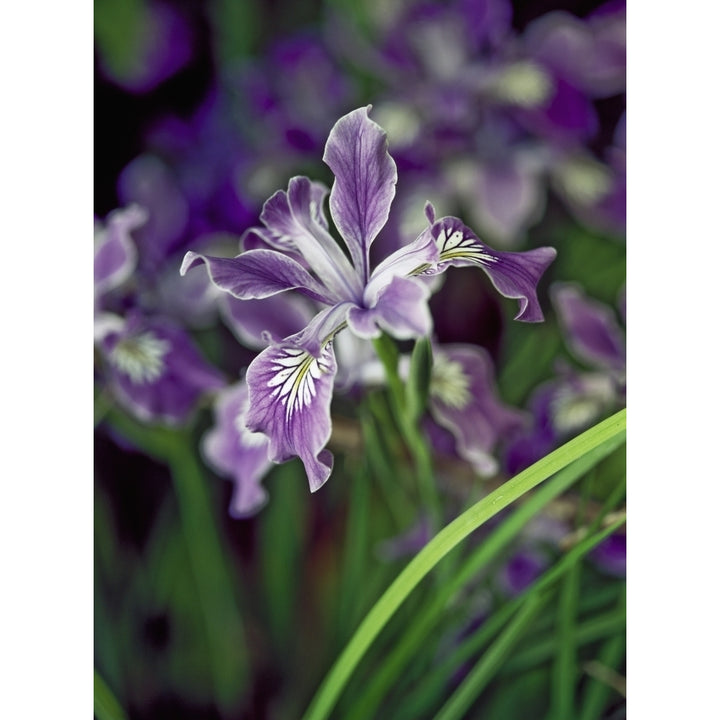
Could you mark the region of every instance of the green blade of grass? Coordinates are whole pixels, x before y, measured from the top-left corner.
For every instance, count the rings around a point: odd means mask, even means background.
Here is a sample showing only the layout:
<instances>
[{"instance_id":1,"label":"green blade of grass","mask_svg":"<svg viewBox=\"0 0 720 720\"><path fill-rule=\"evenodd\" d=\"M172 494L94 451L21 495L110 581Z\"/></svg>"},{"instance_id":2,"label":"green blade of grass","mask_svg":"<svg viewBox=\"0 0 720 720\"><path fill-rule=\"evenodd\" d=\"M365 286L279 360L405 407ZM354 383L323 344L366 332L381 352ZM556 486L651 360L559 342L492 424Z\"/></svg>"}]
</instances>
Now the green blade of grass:
<instances>
[{"instance_id":1,"label":"green blade of grass","mask_svg":"<svg viewBox=\"0 0 720 720\"><path fill-rule=\"evenodd\" d=\"M400 641L393 647L364 690L362 697L355 704L346 720L362 720L376 715L383 699L405 667L422 647L426 638L446 607L449 600L507 545L516 537L518 533L536 513L580 478L597 463L616 449L624 441L621 434L593 449L558 473L530 497L523 502L505 522L486 538L462 565L436 589L429 605L419 614L415 623L407 629Z\"/></svg>"},{"instance_id":2,"label":"green blade of grass","mask_svg":"<svg viewBox=\"0 0 720 720\"><path fill-rule=\"evenodd\" d=\"M626 411L623 410L581 434L522 472L467 510L437 534L406 567L370 611L324 680L304 716L305 720L320 720L328 716L350 676L375 638L405 599L424 577L454 548L465 538L490 518L536 486L580 458L607 443L611 443L624 436L626 424Z\"/></svg>"},{"instance_id":3,"label":"green blade of grass","mask_svg":"<svg viewBox=\"0 0 720 720\"><path fill-rule=\"evenodd\" d=\"M556 625L557 649L553 666L551 693L551 712L550 717L554 720L574 720L574 710L575 688L577 677L576 648L576 630L575 625L579 591L579 565L574 565L566 575L562 582L558 603Z\"/></svg>"},{"instance_id":4,"label":"green blade of grass","mask_svg":"<svg viewBox=\"0 0 720 720\"><path fill-rule=\"evenodd\" d=\"M126 720L127 716L120 705L115 696L98 672L94 669L94 713L98 720Z\"/></svg>"},{"instance_id":5,"label":"green blade of grass","mask_svg":"<svg viewBox=\"0 0 720 720\"><path fill-rule=\"evenodd\" d=\"M482 656L475 666L435 716L435 720L458 720L463 717L472 704L490 681L512 649L526 631L537 613L548 598L548 592L530 593L525 600L510 623Z\"/></svg>"},{"instance_id":6,"label":"green blade of grass","mask_svg":"<svg viewBox=\"0 0 720 720\"><path fill-rule=\"evenodd\" d=\"M398 716L398 720L413 720L420 715L422 709L429 706L437 695L442 692L449 679L463 663L467 662L489 642L501 629L518 609L529 594L549 588L570 569L606 538L620 527L625 520L618 520L613 525L586 538L573 548L553 566L547 570L521 595L506 603L490 616L477 632L460 644L456 651L429 675L425 677L420 691L415 693L410 703L405 704ZM552 643L549 648L543 646L541 660L552 657L556 647ZM502 672L509 671L514 660L510 660ZM531 657L531 662L537 658ZM526 657L524 653L520 657Z\"/></svg>"},{"instance_id":7,"label":"green blade of grass","mask_svg":"<svg viewBox=\"0 0 720 720\"><path fill-rule=\"evenodd\" d=\"M610 697L614 692L613 688L593 676L588 679L588 684L582 697L580 720L597 720L601 717ZM601 648L597 659L600 664L615 670L621 663L625 653L626 640L624 632L606 641ZM624 593L619 604L619 610L624 612L626 599Z\"/></svg>"}]
</instances>

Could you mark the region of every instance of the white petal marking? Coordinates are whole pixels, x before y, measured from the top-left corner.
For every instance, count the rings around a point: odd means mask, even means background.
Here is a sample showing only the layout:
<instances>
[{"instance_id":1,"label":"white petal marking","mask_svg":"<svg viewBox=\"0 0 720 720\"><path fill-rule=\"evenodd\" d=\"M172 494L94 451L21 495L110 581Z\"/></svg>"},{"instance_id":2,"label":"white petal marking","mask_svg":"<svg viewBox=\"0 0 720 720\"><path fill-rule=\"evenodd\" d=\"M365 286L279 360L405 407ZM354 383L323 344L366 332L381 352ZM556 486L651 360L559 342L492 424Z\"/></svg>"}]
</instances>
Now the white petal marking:
<instances>
[{"instance_id":1,"label":"white petal marking","mask_svg":"<svg viewBox=\"0 0 720 720\"><path fill-rule=\"evenodd\" d=\"M439 252L439 261L440 263L454 259L461 258L473 260L481 264L489 262L497 262L496 258L484 252L484 246L471 236L464 234L460 228L449 234L447 229L443 227L436 241Z\"/></svg>"},{"instance_id":2,"label":"white petal marking","mask_svg":"<svg viewBox=\"0 0 720 720\"><path fill-rule=\"evenodd\" d=\"M320 357L316 358L306 351L299 348L292 348L284 347L280 351L284 354L273 358L273 369L275 373L267 382L268 388L276 388L271 394L272 398L279 400L285 408L286 418L289 421L293 413L310 405L317 392L315 381L320 379L324 373L329 372L331 368L331 358L329 344L321 352Z\"/></svg>"}]
</instances>

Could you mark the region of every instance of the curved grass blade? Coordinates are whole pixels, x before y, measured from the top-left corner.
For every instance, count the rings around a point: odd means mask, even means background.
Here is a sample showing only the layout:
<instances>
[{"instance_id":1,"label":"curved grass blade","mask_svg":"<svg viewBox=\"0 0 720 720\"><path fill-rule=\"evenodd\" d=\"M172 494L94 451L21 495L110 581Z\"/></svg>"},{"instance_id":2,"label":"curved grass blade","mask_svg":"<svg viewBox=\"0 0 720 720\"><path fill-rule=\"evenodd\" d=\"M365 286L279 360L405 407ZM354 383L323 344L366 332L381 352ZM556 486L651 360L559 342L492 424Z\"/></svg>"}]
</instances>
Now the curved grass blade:
<instances>
[{"instance_id":1,"label":"curved grass blade","mask_svg":"<svg viewBox=\"0 0 720 720\"><path fill-rule=\"evenodd\" d=\"M127 720L127 716L120 705L115 696L98 672L94 669L94 713L98 720Z\"/></svg>"},{"instance_id":2,"label":"curved grass blade","mask_svg":"<svg viewBox=\"0 0 720 720\"><path fill-rule=\"evenodd\" d=\"M509 620L530 594L540 592L550 587L598 545L625 522L621 519L610 526L584 539L537 579L523 594L506 603L490 616L478 631L459 646L456 651L429 675L424 679L421 694L416 693L411 702L398 714L398 720L411 720L420 716L423 708L427 707L443 689L451 677L463 663L467 662L489 642ZM528 666L552 657L556 649L556 642L550 641L549 645L545 644L527 657L525 650L518 658L526 661L522 669ZM616 630L619 621L624 622L624 618L606 621L599 627L593 628L582 641L591 642L593 632L602 636L602 632L608 632L607 624L612 624L612 630ZM514 658L504 667L498 670L502 673L509 672L516 662Z\"/></svg>"},{"instance_id":3,"label":"curved grass blade","mask_svg":"<svg viewBox=\"0 0 720 720\"><path fill-rule=\"evenodd\" d=\"M405 599L419 583L454 547L485 522L524 494L573 462L606 443L612 443L625 434L627 412L623 410L578 436L522 472L467 510L437 534L406 567L370 611L324 680L305 715L303 720L322 720L328 716L353 671L375 638Z\"/></svg>"},{"instance_id":4,"label":"curved grass blade","mask_svg":"<svg viewBox=\"0 0 720 720\"><path fill-rule=\"evenodd\" d=\"M624 440L622 433L589 452L558 473L518 507L512 514L475 549L459 568L455 568L452 575L435 589L430 604L426 606L384 659L382 665L376 669L370 681L350 711L347 720L363 720L376 715L383 700L407 665L422 648L426 637L436 625L451 598L505 547L513 540L530 519L546 505L568 488L604 458L612 453Z\"/></svg>"}]
</instances>

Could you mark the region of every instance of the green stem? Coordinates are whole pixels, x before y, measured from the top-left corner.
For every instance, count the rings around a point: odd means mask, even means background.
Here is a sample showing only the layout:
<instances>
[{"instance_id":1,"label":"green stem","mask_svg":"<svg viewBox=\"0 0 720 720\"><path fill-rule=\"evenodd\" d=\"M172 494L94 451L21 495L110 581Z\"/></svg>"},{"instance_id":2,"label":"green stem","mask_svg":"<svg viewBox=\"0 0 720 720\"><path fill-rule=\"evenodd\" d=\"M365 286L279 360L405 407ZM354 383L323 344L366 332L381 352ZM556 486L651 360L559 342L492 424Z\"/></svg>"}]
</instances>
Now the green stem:
<instances>
[{"instance_id":1,"label":"green stem","mask_svg":"<svg viewBox=\"0 0 720 720\"><path fill-rule=\"evenodd\" d=\"M626 411L623 410L588 430L545 457L510 480L467 510L437 534L406 567L372 608L324 680L305 715L305 720L320 720L328 716L353 671L373 641L400 605L425 576L454 548L471 533L503 509L533 488L581 457L606 444L611 444L624 436L626 424Z\"/></svg>"},{"instance_id":2,"label":"green stem","mask_svg":"<svg viewBox=\"0 0 720 720\"><path fill-rule=\"evenodd\" d=\"M433 530L435 531L441 526L442 520L441 505L434 476L431 453L419 425L419 418L412 418L408 412L405 386L398 372L398 350L391 338L384 334L373 341L376 351L384 366L396 421L411 454L417 475L418 486L423 504L430 514Z\"/></svg>"}]
</instances>

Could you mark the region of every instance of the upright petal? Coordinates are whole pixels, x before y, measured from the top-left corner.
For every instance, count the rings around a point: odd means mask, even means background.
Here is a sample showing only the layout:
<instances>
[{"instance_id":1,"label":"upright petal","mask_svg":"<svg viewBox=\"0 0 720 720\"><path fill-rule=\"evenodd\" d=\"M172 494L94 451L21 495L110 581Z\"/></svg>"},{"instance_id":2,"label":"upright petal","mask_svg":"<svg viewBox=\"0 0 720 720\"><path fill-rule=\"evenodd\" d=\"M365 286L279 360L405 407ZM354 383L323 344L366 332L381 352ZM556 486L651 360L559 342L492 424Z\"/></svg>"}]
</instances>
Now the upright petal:
<instances>
[{"instance_id":1,"label":"upright petal","mask_svg":"<svg viewBox=\"0 0 720 720\"><path fill-rule=\"evenodd\" d=\"M397 173L395 162L387 151L387 137L385 131L368 117L369 106L355 110L339 119L331 131L325 149L323 160L333 171L335 179L330 196L330 208L333 220L348 246L354 263L364 286L370 277L369 260L369 249L374 239L387 221L391 204L394 198Z\"/></svg>"},{"instance_id":2,"label":"upright petal","mask_svg":"<svg viewBox=\"0 0 720 720\"><path fill-rule=\"evenodd\" d=\"M327 344L316 357L291 341L278 345L272 345L258 355L248 368L246 377L249 389L249 408L247 416L247 426L251 432L262 432L269 437L269 457L275 462L283 462L294 456L299 456L305 467L311 490L316 491L326 482L332 470L333 456L325 448L331 433L330 407L334 378L337 370L332 344Z\"/></svg>"},{"instance_id":3,"label":"upright petal","mask_svg":"<svg viewBox=\"0 0 720 720\"><path fill-rule=\"evenodd\" d=\"M438 265L430 273L442 272L450 266L480 266L488 276L495 287L503 296L520 300L520 310L514 319L528 322L541 322L544 317L537 296L537 285L542 275L556 256L556 250L548 246L522 252L505 252L497 251L482 243L476 235L456 217L448 216L435 222L431 230L438 244L439 256Z\"/></svg>"},{"instance_id":4,"label":"upright petal","mask_svg":"<svg viewBox=\"0 0 720 720\"><path fill-rule=\"evenodd\" d=\"M333 293L336 299L359 298L362 291L360 280L340 247L328 231L327 221L323 212L323 203L328 191L326 187L305 177L296 176L289 181L288 190L277 192L264 203L260 218L270 233L268 241L280 250L293 250L302 256L309 266Z\"/></svg>"},{"instance_id":5,"label":"upright petal","mask_svg":"<svg viewBox=\"0 0 720 720\"><path fill-rule=\"evenodd\" d=\"M296 261L273 250L249 250L233 258L225 258L203 255L190 251L186 253L180 271L181 276L194 266L205 262L210 279L218 287L241 299L255 299L264 298L288 290L295 290L313 299L326 304L333 304L334 298L328 297L326 289L316 280Z\"/></svg>"}]
</instances>

